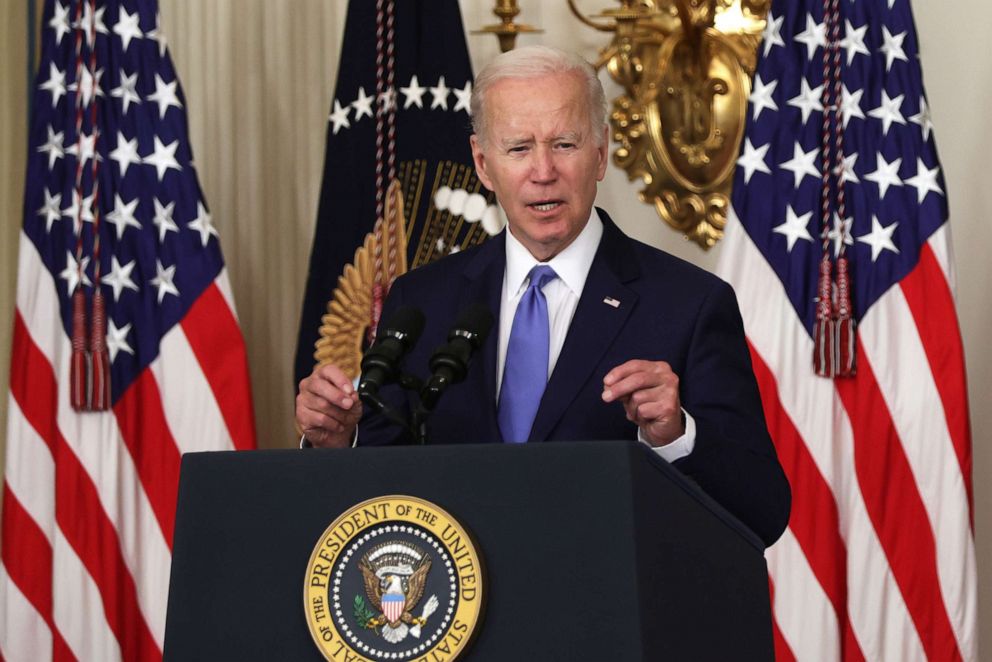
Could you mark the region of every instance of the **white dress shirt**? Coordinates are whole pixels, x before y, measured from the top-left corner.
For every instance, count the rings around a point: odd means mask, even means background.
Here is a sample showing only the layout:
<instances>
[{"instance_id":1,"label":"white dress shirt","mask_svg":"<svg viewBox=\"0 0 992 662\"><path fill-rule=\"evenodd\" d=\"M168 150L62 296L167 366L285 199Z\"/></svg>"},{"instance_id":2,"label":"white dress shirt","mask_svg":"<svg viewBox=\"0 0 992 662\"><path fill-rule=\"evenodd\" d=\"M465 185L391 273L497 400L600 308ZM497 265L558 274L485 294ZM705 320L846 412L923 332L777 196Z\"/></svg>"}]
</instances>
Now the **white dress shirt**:
<instances>
[{"instance_id":1,"label":"white dress shirt","mask_svg":"<svg viewBox=\"0 0 992 662\"><path fill-rule=\"evenodd\" d=\"M548 374L553 373L603 233L603 223L594 208L585 227L572 243L546 263L554 270L558 277L546 283L542 289L548 305L550 340ZM506 264L501 299L497 356L497 403L501 386L505 360L514 315L518 304L529 283L528 274L539 261L507 230L506 235ZM693 450L695 438L695 422L685 410L685 434L669 444L653 449L669 463L690 454ZM638 440L648 443L639 429Z\"/></svg>"}]
</instances>

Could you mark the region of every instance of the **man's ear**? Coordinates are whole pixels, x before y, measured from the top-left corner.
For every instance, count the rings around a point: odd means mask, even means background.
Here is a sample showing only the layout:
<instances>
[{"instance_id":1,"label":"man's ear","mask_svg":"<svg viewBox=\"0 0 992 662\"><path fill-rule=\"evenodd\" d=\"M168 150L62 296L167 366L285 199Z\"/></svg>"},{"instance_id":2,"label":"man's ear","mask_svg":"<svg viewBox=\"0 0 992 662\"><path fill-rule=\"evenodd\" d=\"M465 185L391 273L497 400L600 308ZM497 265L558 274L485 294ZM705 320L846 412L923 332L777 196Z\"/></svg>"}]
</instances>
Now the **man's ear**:
<instances>
[{"instance_id":1,"label":"man's ear","mask_svg":"<svg viewBox=\"0 0 992 662\"><path fill-rule=\"evenodd\" d=\"M478 178L487 189L494 191L491 178L488 175L486 168L487 166L483 149L479 137L474 133L470 138L470 144L474 163Z\"/></svg>"},{"instance_id":2,"label":"man's ear","mask_svg":"<svg viewBox=\"0 0 992 662\"><path fill-rule=\"evenodd\" d=\"M605 126L603 129L603 140L601 145L598 149L599 153L599 162L597 172L597 181L602 181L604 178L608 163L609 137L609 129Z\"/></svg>"}]
</instances>

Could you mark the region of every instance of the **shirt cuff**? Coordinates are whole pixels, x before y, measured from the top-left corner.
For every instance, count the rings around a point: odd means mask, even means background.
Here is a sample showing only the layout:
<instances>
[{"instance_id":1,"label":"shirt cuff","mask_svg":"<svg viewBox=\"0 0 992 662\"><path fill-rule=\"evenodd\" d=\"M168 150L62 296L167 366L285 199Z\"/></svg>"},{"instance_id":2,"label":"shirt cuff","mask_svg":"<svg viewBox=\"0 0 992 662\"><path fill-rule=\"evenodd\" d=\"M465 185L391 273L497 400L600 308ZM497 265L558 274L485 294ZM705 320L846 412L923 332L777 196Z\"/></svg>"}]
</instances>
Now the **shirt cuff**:
<instances>
[{"instance_id":1,"label":"shirt cuff","mask_svg":"<svg viewBox=\"0 0 992 662\"><path fill-rule=\"evenodd\" d=\"M652 446L644 436L639 427L637 436L638 440L646 444L663 459L670 463L687 456L691 454L694 448L696 433L696 426L693 418L689 413L682 409L685 419L685 431L683 435L666 445L662 446Z\"/></svg>"}]
</instances>

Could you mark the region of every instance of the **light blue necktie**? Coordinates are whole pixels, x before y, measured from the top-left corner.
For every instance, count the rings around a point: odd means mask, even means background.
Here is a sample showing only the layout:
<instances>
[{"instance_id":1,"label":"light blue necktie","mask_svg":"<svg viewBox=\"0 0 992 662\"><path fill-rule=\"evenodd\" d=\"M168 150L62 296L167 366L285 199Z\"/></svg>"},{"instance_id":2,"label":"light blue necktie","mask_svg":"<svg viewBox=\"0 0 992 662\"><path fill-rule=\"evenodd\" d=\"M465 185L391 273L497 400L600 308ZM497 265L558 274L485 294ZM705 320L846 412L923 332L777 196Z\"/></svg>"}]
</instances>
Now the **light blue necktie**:
<instances>
[{"instance_id":1,"label":"light blue necktie","mask_svg":"<svg viewBox=\"0 0 992 662\"><path fill-rule=\"evenodd\" d=\"M548 379L548 371L550 339L548 306L542 287L558 276L550 266L538 264L529 272L529 285L520 300L515 313L508 342L498 406L498 423L505 442L520 443L527 441Z\"/></svg>"}]
</instances>

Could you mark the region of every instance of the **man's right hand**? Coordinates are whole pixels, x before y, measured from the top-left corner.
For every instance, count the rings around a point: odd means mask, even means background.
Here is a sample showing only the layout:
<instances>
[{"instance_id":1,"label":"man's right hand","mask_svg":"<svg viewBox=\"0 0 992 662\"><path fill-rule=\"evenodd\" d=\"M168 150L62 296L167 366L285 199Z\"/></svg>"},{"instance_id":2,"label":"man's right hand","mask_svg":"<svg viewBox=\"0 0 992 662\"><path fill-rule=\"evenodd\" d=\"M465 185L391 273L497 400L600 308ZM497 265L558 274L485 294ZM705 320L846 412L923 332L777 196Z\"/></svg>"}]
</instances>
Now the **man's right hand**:
<instances>
[{"instance_id":1,"label":"man's right hand","mask_svg":"<svg viewBox=\"0 0 992 662\"><path fill-rule=\"evenodd\" d=\"M355 430L362 413L362 406L351 381L337 366L327 364L315 367L311 375L301 381L296 401L296 422L305 437L313 446L342 448L351 446Z\"/></svg>"}]
</instances>

